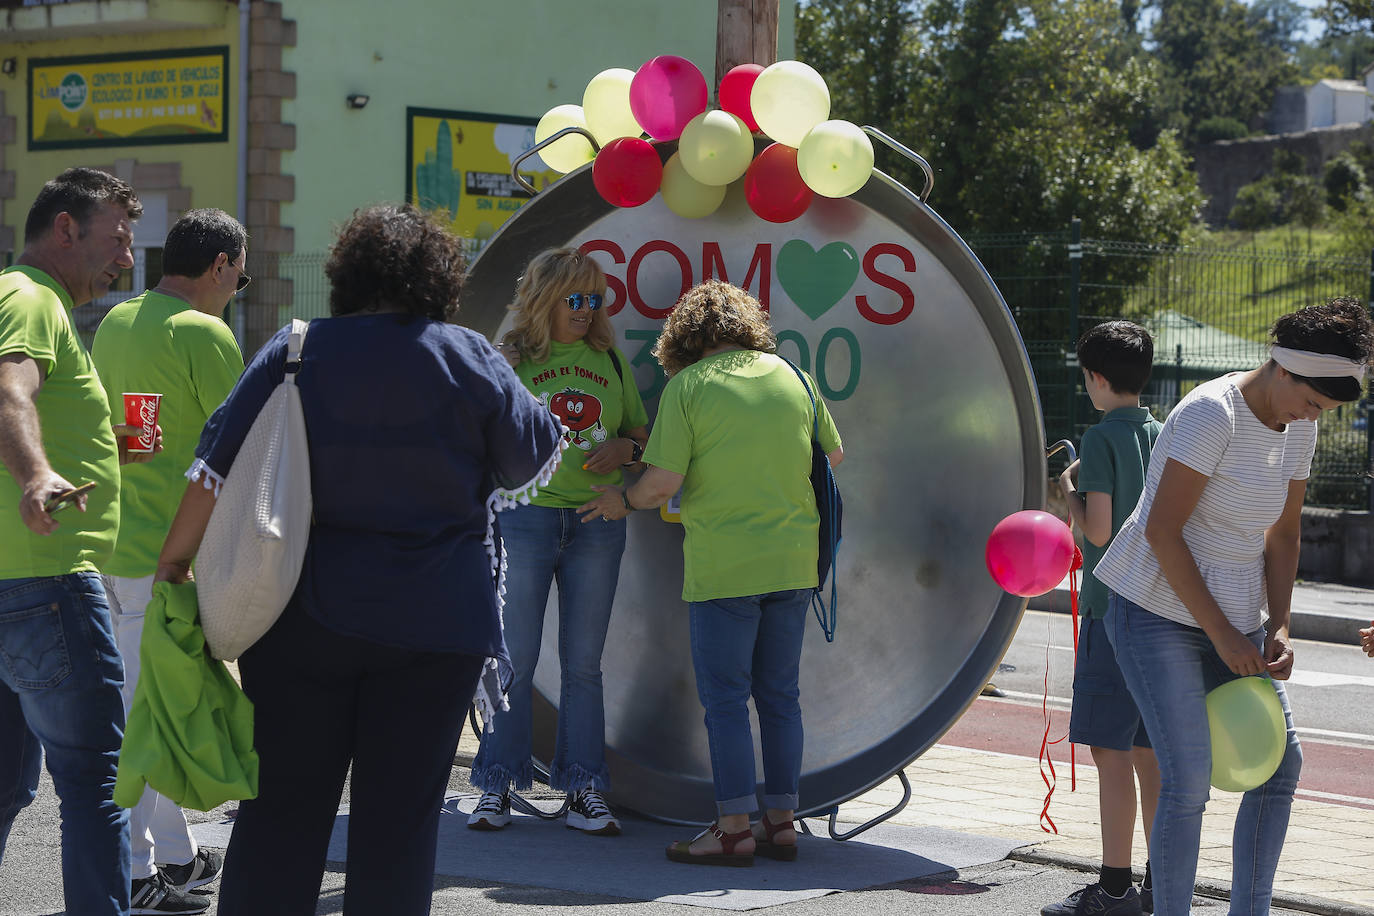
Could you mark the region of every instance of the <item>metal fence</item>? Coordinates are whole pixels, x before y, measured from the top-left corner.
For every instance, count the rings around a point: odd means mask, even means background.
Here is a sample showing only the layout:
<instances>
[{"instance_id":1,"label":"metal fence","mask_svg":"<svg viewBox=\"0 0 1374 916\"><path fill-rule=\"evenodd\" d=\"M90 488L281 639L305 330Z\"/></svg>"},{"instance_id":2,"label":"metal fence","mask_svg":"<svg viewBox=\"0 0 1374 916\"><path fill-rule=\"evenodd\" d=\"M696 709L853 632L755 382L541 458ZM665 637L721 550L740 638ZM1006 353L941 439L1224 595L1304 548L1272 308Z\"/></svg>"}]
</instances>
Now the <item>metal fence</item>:
<instances>
[{"instance_id":1,"label":"metal fence","mask_svg":"<svg viewBox=\"0 0 1374 916\"><path fill-rule=\"evenodd\" d=\"M974 236L966 239L997 283L1017 320L1037 379L1047 440L1077 439L1098 417L1083 389L1073 347L1080 331L1100 321L1123 317L1147 326L1155 337L1155 372L1141 400L1161 419L1195 385L1229 371L1254 368L1267 357L1267 330L1280 315L1335 296L1354 296L1367 303L1374 297L1374 259L1321 257L1297 250L1147 245L1081 238L1079 225L1052 233ZM1323 414L1308 499L1310 505L1370 509L1372 488L1366 474L1374 451L1366 401Z\"/></svg>"}]
</instances>

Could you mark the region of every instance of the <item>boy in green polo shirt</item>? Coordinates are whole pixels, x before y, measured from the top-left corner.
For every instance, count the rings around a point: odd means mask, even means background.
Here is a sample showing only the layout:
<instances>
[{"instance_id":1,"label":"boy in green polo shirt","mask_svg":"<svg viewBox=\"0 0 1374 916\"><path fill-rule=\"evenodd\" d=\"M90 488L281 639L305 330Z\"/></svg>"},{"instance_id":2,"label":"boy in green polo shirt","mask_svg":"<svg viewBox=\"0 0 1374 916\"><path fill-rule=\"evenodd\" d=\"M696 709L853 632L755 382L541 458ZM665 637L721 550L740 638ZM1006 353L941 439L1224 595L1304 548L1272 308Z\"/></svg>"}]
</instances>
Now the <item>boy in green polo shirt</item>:
<instances>
[{"instance_id":1,"label":"boy in green polo shirt","mask_svg":"<svg viewBox=\"0 0 1374 916\"><path fill-rule=\"evenodd\" d=\"M1083 619L1078 640L1069 739L1089 746L1098 771L1103 857L1100 880L1041 910L1043 916L1133 916L1153 910L1148 861L1142 891L1136 892L1131 876L1131 848L1135 817L1135 777L1139 777L1142 818L1148 840L1160 786L1159 770L1139 713L1123 679L1102 621L1107 609L1107 589L1092 574L1114 536L1134 510L1144 486L1149 454L1162 426L1138 400L1149 379L1153 360L1153 341L1147 329L1126 320L1098 324L1082 335L1076 351L1093 407L1103 411L1103 420L1083 434L1079 459L1059 477L1072 518L1084 535Z\"/></svg>"}]
</instances>

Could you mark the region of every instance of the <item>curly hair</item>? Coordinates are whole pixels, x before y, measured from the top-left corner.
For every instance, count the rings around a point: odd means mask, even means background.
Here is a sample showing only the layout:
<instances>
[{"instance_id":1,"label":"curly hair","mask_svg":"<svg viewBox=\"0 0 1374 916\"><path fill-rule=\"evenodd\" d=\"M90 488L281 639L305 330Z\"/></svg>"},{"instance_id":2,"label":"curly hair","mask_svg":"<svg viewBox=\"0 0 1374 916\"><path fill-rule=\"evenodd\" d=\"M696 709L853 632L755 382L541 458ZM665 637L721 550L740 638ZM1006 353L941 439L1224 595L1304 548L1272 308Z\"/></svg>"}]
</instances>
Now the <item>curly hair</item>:
<instances>
[{"instance_id":1,"label":"curly hair","mask_svg":"<svg viewBox=\"0 0 1374 916\"><path fill-rule=\"evenodd\" d=\"M1367 365L1374 354L1374 325L1366 308L1355 297L1340 297L1284 315L1275 322L1270 332L1273 342L1282 347L1343 357ZM1343 402L1355 401L1361 397L1362 384L1352 377L1316 378L1294 375L1294 379L1307 385L1326 397Z\"/></svg>"},{"instance_id":2,"label":"curly hair","mask_svg":"<svg viewBox=\"0 0 1374 916\"><path fill-rule=\"evenodd\" d=\"M773 352L776 347L776 338L769 325L767 317L758 300L737 286L718 280L707 280L691 289L681 297L669 316L652 352L670 377L701 359L706 351L724 345L734 345L751 350Z\"/></svg>"},{"instance_id":3,"label":"curly hair","mask_svg":"<svg viewBox=\"0 0 1374 916\"><path fill-rule=\"evenodd\" d=\"M465 262L460 240L429 214L411 205L384 204L356 210L340 230L324 269L331 283L330 314L337 316L369 311L396 310L414 316L448 322L456 314L465 274Z\"/></svg>"},{"instance_id":4,"label":"curly hair","mask_svg":"<svg viewBox=\"0 0 1374 916\"><path fill-rule=\"evenodd\" d=\"M507 307L516 313L514 327L504 338L505 343L516 343L522 358L537 364L548 360L555 310L566 308L565 298L576 292L606 294L607 285L604 273L590 255L570 247L544 250L532 259L517 284L514 301ZM593 312L584 340L593 350L608 351L614 343L614 332L605 308Z\"/></svg>"}]
</instances>

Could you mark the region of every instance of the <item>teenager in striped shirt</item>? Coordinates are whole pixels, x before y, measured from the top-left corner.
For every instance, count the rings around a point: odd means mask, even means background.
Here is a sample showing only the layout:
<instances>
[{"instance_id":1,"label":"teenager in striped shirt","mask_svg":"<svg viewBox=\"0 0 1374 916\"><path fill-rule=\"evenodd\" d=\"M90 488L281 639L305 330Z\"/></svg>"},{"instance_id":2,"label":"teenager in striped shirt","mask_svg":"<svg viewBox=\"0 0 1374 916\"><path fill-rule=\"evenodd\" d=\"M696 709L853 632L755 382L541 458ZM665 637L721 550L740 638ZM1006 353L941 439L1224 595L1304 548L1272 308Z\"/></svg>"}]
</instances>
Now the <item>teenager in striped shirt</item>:
<instances>
[{"instance_id":1,"label":"teenager in striped shirt","mask_svg":"<svg viewBox=\"0 0 1374 916\"><path fill-rule=\"evenodd\" d=\"M1211 752L1204 700L1207 690L1240 676L1266 674L1273 678L1288 725L1287 749L1275 775L1245 795L1234 823L1231 916L1267 915L1302 757L1282 683L1295 661L1287 628L1300 545L1301 511L1316 441L1318 414L1361 397L1366 366L1374 352L1374 329L1366 311L1355 299L1338 299L1281 317L1272 329L1271 358L1257 369L1229 374L1197 386L1171 412L1152 452L1144 493L1094 573L1110 589L1106 627L1124 676L1154 745L1161 773L1161 792L1150 841L1155 916L1185 916L1190 912L1203 810L1209 795Z\"/></svg>"}]
</instances>

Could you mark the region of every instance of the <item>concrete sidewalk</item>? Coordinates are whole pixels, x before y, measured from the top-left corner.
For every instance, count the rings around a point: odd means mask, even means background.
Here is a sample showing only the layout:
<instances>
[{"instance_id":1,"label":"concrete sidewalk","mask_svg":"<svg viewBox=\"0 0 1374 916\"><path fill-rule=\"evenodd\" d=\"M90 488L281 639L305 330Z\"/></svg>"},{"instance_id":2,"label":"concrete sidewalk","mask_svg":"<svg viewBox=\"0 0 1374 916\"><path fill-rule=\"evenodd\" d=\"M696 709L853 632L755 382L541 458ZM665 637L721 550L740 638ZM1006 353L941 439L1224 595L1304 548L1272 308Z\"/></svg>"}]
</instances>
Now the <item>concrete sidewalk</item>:
<instances>
[{"instance_id":1,"label":"concrete sidewalk","mask_svg":"<svg viewBox=\"0 0 1374 916\"><path fill-rule=\"evenodd\" d=\"M1312 640L1348 645L1359 645L1359 628L1370 626L1374 618L1374 590L1336 584L1300 580L1294 586L1289 634L1296 639ZM1071 609L1068 579L1044 595L1029 599L1028 608L1032 610L1066 613Z\"/></svg>"},{"instance_id":2,"label":"concrete sidewalk","mask_svg":"<svg viewBox=\"0 0 1374 916\"><path fill-rule=\"evenodd\" d=\"M1068 749L1063 744L1054 748L1055 787L1048 812L1060 833L1047 833L1039 821L1048 790L1037 759L941 744L929 750L904 771L912 785L912 800L889 823L912 827L935 827L956 832L1014 840L1018 848L1009 858L1095 872L1101 856L1096 768L1090 765L1086 747L1078 755L1076 791L1071 791ZM1295 803L1276 882L1274 907L1330 916L1374 916L1374 800L1365 806L1321 801L1301 795ZM1241 795L1214 791L1205 815L1197 881L1200 894L1229 897L1231 868L1231 832ZM846 824L864 823L890 809L901 801L902 789L895 778L841 807L838 820ZM459 765L469 767L478 743L466 730L459 748ZM812 831L825 836L825 821L809 820ZM1144 834L1138 828L1135 849L1145 850ZM1005 703L1010 701L980 697L975 703Z\"/></svg>"}]
</instances>

